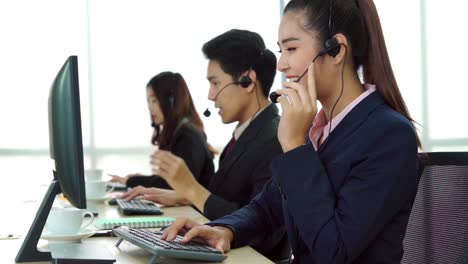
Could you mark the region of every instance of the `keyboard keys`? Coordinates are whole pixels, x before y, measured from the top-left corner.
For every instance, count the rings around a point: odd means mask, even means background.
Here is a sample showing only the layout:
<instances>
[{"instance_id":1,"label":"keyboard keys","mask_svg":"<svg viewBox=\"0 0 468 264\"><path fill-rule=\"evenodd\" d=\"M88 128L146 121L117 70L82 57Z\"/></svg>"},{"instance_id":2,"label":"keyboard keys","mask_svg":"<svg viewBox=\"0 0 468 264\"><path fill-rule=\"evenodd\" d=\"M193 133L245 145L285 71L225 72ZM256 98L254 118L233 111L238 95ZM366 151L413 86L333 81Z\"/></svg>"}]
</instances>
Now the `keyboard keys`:
<instances>
[{"instance_id":1,"label":"keyboard keys","mask_svg":"<svg viewBox=\"0 0 468 264\"><path fill-rule=\"evenodd\" d=\"M136 200L126 201L122 199L116 199L117 203L121 212L125 215L160 215L163 213L160 207L150 202L140 200Z\"/></svg>"},{"instance_id":2,"label":"keyboard keys","mask_svg":"<svg viewBox=\"0 0 468 264\"><path fill-rule=\"evenodd\" d=\"M224 254L216 249L201 243L193 241L186 243L181 243L182 237L178 236L174 241L166 241L161 239L162 231L153 231L145 229L139 229L124 227L120 227L113 230L117 236L160 256L179 258L204 260L213 261L223 261L226 257Z\"/></svg>"}]
</instances>

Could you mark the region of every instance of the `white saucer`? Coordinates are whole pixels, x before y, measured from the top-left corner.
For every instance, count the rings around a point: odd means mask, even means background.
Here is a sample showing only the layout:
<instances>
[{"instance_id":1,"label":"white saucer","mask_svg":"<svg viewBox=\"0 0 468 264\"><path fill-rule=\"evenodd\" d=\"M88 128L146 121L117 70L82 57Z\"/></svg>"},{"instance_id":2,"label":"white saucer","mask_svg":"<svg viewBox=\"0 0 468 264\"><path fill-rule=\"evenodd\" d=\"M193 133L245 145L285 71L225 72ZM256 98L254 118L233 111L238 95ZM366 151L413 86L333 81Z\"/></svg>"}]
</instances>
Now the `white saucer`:
<instances>
[{"instance_id":1,"label":"white saucer","mask_svg":"<svg viewBox=\"0 0 468 264\"><path fill-rule=\"evenodd\" d=\"M41 238L49 241L49 242L53 241L58 242L80 242L81 240L89 237L96 233L96 230L85 229L81 229L78 233L74 234L62 235L64 234L53 234L51 233L46 230L42 233Z\"/></svg>"},{"instance_id":2,"label":"white saucer","mask_svg":"<svg viewBox=\"0 0 468 264\"><path fill-rule=\"evenodd\" d=\"M86 198L87 201L94 202L105 202L103 201L108 200L112 198L107 195L104 196L100 197Z\"/></svg>"}]
</instances>

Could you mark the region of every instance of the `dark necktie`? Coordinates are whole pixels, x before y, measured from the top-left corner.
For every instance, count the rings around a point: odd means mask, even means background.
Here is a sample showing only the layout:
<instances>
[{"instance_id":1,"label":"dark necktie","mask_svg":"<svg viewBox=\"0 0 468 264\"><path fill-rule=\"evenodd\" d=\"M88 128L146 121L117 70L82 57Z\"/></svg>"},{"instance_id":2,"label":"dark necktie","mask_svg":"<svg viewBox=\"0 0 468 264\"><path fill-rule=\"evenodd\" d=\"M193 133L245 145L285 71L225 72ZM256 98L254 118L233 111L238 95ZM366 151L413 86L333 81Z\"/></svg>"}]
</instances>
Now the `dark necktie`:
<instances>
[{"instance_id":1,"label":"dark necktie","mask_svg":"<svg viewBox=\"0 0 468 264\"><path fill-rule=\"evenodd\" d=\"M220 158L220 160L223 160L229 152L230 152L234 145L236 141L235 137L233 136L227 145L225 149Z\"/></svg>"}]
</instances>

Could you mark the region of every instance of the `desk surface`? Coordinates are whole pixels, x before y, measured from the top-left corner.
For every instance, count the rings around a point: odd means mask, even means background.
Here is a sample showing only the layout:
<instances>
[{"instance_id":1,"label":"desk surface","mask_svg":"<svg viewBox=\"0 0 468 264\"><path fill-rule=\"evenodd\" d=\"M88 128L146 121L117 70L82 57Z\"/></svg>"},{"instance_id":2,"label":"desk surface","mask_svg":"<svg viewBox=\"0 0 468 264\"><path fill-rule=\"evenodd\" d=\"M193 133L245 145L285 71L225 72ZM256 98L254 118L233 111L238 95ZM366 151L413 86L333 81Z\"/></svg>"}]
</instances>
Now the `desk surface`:
<instances>
[{"instance_id":1,"label":"desk surface","mask_svg":"<svg viewBox=\"0 0 468 264\"><path fill-rule=\"evenodd\" d=\"M13 263L19 248L27 232L38 207L39 203L35 202L21 203L20 202L9 205L13 211L7 210L11 214L21 211L21 216L14 219L6 217L2 214L0 234L9 231L22 234L19 239L5 240L0 240L0 263ZM104 244L112 253L117 259L116 263L147 263L151 256L151 254L130 243L123 241L118 249L114 246L118 239L115 237L99 237L97 238L90 238L83 241L83 243L94 243L98 242ZM227 253L228 257L223 263L243 263L247 264L252 263L258 264L265 263L273 263L250 247L242 247L231 251ZM189 206L173 207L163 208L164 212L164 216L175 217L186 217L194 220L200 223L205 223L208 221L205 217ZM103 204L94 204L98 209L100 218L112 218L125 217L120 214L115 206L110 206ZM205 263L207 262L185 261L178 259L168 259L160 258L157 263ZM47 249L47 241L39 240L39 248L43 249ZM4 227L10 226L14 228L8 230ZM48 263L46 262L34 262L37 263ZM93 207L93 204L88 205Z\"/></svg>"}]
</instances>

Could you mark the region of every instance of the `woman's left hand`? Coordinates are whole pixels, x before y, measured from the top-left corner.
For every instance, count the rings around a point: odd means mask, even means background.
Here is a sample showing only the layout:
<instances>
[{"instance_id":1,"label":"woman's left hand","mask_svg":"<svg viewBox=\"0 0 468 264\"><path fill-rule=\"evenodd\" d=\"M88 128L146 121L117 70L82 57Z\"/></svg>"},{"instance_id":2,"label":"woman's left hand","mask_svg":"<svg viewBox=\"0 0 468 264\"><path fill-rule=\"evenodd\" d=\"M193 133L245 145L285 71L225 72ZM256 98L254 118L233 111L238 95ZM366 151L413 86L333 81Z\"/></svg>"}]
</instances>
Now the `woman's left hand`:
<instances>
[{"instance_id":1,"label":"woman's left hand","mask_svg":"<svg viewBox=\"0 0 468 264\"><path fill-rule=\"evenodd\" d=\"M278 129L278 138L284 152L287 152L304 144L305 144L305 139L316 115L317 111L317 99L314 72L314 63L311 63L308 69L308 74L307 87L295 82L284 82L283 85L286 89L282 89L275 91L280 95L286 95L278 97L278 101L282 107L282 114Z\"/></svg>"},{"instance_id":2,"label":"woman's left hand","mask_svg":"<svg viewBox=\"0 0 468 264\"><path fill-rule=\"evenodd\" d=\"M193 176L186 164L184 160L180 158L168 151L162 150L158 150L150 156L151 160L150 163L152 167L152 172L155 174L160 176L165 179L170 186L177 192L181 194L184 194L198 184L196 180Z\"/></svg>"}]
</instances>

